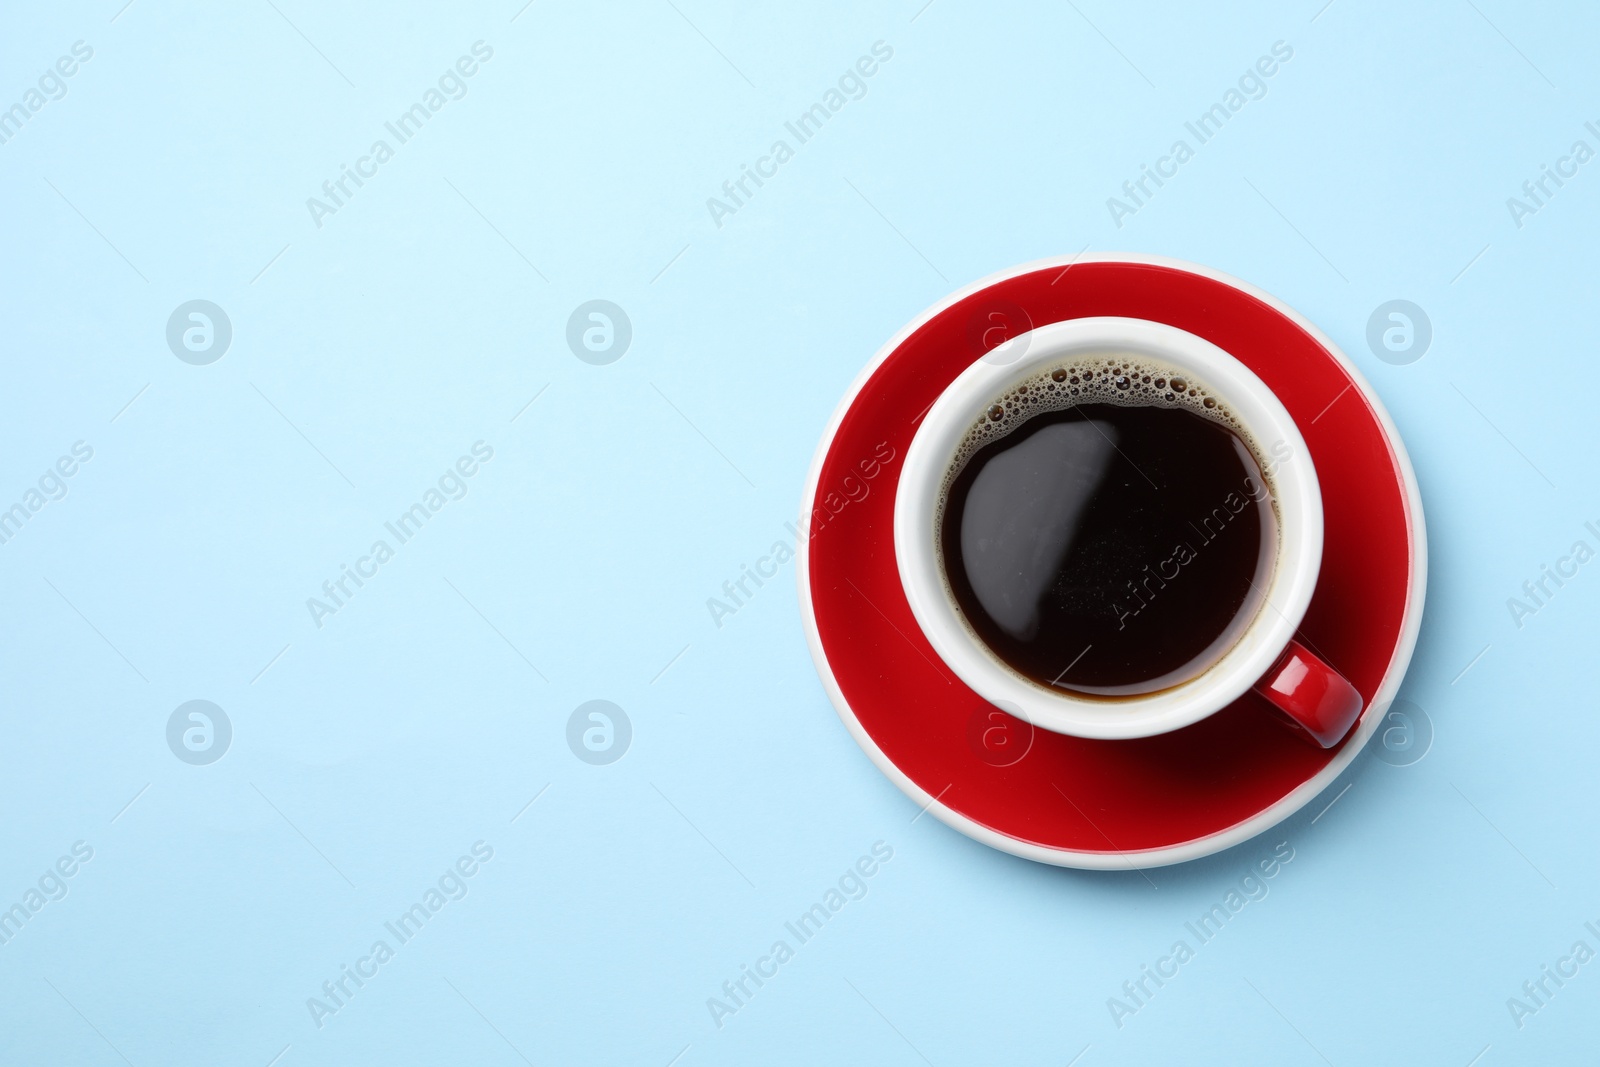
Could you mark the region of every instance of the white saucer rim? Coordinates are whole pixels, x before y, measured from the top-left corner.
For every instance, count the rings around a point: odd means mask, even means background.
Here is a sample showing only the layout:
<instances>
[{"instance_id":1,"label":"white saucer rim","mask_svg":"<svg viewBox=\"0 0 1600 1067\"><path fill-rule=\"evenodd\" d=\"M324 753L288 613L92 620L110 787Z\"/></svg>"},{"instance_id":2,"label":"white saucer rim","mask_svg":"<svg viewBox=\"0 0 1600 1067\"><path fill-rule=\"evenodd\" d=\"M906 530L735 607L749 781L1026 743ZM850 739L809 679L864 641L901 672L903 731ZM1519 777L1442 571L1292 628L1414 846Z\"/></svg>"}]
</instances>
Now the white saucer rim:
<instances>
[{"instance_id":1,"label":"white saucer rim","mask_svg":"<svg viewBox=\"0 0 1600 1067\"><path fill-rule=\"evenodd\" d=\"M1383 716L1369 713L1394 701L1413 654L1420 629L1426 585L1427 541L1420 491L1408 453L1388 411L1361 371L1333 340L1293 308L1271 294L1222 271L1170 257L1149 254L1104 252L1035 260L988 275L932 304L883 345L856 377L831 416L809 468L799 515L810 516L825 461L843 420L863 388L890 355L927 322L957 302L1009 279L1043 270L1095 263L1117 263L1165 267L1202 276L1229 286L1264 303L1301 328L1342 366L1376 415L1401 478L1410 533L1410 577L1400 632L1389 664L1361 719L1356 734L1320 772L1269 806L1227 828L1174 845L1142 850L1083 851L1048 847L1013 838L949 808L907 776L873 741L844 697L823 648L810 591L808 525L796 548L796 576L802 619L814 665L840 720L877 768L923 810L964 835L1009 854L1052 865L1094 870L1143 869L1185 862L1218 853L1266 832L1298 812L1338 779L1376 732Z\"/></svg>"}]
</instances>

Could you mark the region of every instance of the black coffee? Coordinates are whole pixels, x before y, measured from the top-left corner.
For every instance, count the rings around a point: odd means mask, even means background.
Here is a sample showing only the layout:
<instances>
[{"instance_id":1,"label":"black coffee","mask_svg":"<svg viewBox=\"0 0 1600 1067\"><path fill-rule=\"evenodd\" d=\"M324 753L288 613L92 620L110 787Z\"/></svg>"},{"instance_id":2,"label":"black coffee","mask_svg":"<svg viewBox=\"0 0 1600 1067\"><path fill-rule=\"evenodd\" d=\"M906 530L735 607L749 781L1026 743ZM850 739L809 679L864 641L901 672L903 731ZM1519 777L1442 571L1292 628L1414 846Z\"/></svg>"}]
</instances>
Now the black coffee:
<instances>
[{"instance_id":1,"label":"black coffee","mask_svg":"<svg viewBox=\"0 0 1600 1067\"><path fill-rule=\"evenodd\" d=\"M1040 686L1089 696L1118 697L1158 691L1191 679L1222 657L1259 610L1277 553L1276 520L1267 480L1226 406L1204 386L1136 360L1100 358L1044 372L1003 396L966 440L945 490L939 534L945 574L955 601L974 632L1003 662Z\"/></svg>"}]
</instances>

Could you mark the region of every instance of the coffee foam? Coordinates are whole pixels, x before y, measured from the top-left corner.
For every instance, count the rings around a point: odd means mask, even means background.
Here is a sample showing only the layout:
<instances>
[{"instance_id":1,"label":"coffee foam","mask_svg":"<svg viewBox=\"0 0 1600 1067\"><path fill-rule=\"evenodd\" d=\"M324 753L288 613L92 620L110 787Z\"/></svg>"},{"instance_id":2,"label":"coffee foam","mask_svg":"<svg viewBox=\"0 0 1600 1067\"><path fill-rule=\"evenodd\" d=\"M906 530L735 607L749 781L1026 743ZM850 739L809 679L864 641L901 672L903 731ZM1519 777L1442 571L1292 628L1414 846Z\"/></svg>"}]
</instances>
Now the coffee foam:
<instances>
[{"instance_id":1,"label":"coffee foam","mask_svg":"<svg viewBox=\"0 0 1600 1067\"><path fill-rule=\"evenodd\" d=\"M1216 390L1192 375L1148 357L1128 354L1101 353L1075 357L1048 365L995 398L961 440L947 468L935 513L941 522L949 488L978 449L1010 433L1037 415L1088 403L1105 403L1128 407L1157 407L1187 410L1226 427L1246 444L1276 505L1276 493L1269 467L1257 442Z\"/></svg>"}]
</instances>

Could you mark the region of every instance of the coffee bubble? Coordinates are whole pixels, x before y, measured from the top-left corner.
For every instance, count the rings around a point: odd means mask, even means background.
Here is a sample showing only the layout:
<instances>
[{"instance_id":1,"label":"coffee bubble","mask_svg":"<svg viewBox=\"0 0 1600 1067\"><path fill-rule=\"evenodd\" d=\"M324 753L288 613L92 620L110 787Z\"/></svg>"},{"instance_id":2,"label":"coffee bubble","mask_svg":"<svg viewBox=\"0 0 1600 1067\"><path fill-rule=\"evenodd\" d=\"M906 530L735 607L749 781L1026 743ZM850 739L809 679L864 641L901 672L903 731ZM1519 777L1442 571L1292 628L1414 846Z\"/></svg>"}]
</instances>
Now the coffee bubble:
<instances>
[{"instance_id":1,"label":"coffee bubble","mask_svg":"<svg viewBox=\"0 0 1600 1067\"><path fill-rule=\"evenodd\" d=\"M1182 409L1223 425L1241 438L1270 482L1270 464L1264 461L1262 449L1228 406L1210 387L1146 357L1098 354L1071 358L1039 371L1013 385L986 407L963 439L946 473L945 490L982 446L1010 433L1034 416L1083 404L1101 403L1129 407L1147 406Z\"/></svg>"}]
</instances>

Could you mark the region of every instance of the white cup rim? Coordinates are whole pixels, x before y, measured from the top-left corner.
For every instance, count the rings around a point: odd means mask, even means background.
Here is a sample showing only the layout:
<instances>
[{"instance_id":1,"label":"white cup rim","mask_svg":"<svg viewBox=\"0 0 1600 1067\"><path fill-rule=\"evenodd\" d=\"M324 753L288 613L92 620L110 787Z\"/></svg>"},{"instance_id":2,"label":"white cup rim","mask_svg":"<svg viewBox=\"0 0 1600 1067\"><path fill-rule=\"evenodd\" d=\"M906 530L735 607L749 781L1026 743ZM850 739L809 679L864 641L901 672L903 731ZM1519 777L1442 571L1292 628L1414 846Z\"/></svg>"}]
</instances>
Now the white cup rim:
<instances>
[{"instance_id":1,"label":"white cup rim","mask_svg":"<svg viewBox=\"0 0 1600 1067\"><path fill-rule=\"evenodd\" d=\"M1317 475L1297 425L1278 397L1242 362L1207 340L1165 323L1122 317L1085 317L1044 325L1012 340L966 368L929 408L906 454L894 505L894 544L901 582L914 617L939 656L969 687L991 703L1039 727L1074 736L1112 740L1153 736L1189 726L1237 700L1268 672L1293 638L1314 593L1322 556L1323 514ZM975 636L947 592L939 558L935 520L939 496L959 444L987 406L1013 386L1054 362L1097 353L1136 353L1184 371L1216 391L1264 450L1282 442L1272 476L1278 518L1279 555L1260 610L1227 652L1200 676L1159 692L1107 700L1048 690L1004 665Z\"/></svg>"}]
</instances>

